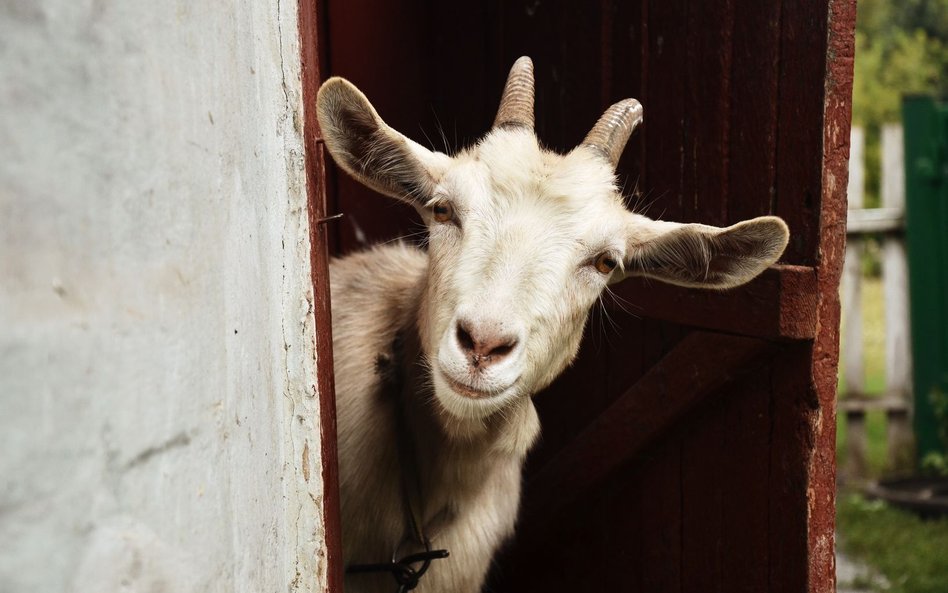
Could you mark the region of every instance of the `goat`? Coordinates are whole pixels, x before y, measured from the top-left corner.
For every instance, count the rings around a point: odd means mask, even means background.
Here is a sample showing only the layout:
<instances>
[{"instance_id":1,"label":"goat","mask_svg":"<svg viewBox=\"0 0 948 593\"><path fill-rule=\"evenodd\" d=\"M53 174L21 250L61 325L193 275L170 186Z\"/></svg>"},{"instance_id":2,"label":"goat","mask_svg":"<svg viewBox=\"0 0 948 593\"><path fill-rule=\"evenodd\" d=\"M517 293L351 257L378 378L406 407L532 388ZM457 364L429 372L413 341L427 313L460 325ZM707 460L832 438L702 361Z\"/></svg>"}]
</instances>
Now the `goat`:
<instances>
[{"instance_id":1,"label":"goat","mask_svg":"<svg viewBox=\"0 0 948 593\"><path fill-rule=\"evenodd\" d=\"M420 591L474 593L482 588L493 553L513 532L518 511L523 460L538 436L539 420L530 397L551 383L576 356L589 311L607 286L634 275L689 287L726 288L747 282L776 261L788 244L788 229L781 219L767 215L724 228L657 221L626 209L613 172L630 134L644 117L640 103L630 98L609 107L579 146L563 155L542 148L534 132L534 64L525 56L512 66L492 129L478 143L452 156L426 149L386 125L363 94L344 78L327 79L318 93L317 112L327 148L339 166L366 186L414 206L428 228L428 251L402 244L375 247L334 261L330 264L344 560L347 565L382 562L426 549L427 541L451 555L433 562L421 583L403 584L403 591L417 584ZM390 574L351 573L345 578L348 592L392 591Z\"/></svg>"}]
</instances>

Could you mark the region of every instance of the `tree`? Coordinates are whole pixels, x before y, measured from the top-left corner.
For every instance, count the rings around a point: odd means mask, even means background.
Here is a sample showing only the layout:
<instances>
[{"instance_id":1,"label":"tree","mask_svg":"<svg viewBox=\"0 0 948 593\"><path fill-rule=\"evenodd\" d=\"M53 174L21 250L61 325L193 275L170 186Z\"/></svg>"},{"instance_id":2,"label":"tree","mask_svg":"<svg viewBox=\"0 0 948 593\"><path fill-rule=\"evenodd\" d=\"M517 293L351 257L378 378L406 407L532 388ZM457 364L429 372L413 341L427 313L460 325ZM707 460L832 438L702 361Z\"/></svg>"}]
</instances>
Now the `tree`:
<instances>
[{"instance_id":1,"label":"tree","mask_svg":"<svg viewBox=\"0 0 948 593\"><path fill-rule=\"evenodd\" d=\"M899 121L902 96L909 94L945 94L945 82L948 78L948 52L945 47L945 41L948 37L948 0L860 0L857 22L853 107L853 124L864 127L866 136L866 207L878 206L879 200L879 186L880 136L882 124Z\"/></svg>"}]
</instances>

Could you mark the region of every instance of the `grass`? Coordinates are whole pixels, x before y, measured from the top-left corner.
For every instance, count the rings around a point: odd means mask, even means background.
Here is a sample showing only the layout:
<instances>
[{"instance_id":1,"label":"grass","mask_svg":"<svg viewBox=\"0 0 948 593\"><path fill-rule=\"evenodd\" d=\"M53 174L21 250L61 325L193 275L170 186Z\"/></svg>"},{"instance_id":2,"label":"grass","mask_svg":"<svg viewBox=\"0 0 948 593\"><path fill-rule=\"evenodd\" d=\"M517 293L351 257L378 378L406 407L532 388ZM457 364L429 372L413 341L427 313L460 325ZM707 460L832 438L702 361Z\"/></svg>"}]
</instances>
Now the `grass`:
<instances>
[{"instance_id":1,"label":"grass","mask_svg":"<svg viewBox=\"0 0 948 593\"><path fill-rule=\"evenodd\" d=\"M923 520L910 513L895 509L879 501L867 501L858 495L843 495L838 499L837 523L842 545L849 553L865 562L885 577L886 585L874 585L877 590L892 593L945 593L948 589L948 518L936 520Z\"/></svg>"}]
</instances>

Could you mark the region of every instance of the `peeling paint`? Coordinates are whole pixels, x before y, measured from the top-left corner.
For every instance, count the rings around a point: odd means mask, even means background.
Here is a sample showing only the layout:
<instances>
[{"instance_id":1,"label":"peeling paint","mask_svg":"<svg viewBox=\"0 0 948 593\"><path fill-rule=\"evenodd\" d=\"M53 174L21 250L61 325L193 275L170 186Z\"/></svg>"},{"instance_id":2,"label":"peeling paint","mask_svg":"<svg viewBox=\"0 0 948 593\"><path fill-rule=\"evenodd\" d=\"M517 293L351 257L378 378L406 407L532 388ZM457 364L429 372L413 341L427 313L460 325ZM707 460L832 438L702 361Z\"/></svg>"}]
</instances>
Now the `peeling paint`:
<instances>
[{"instance_id":1,"label":"peeling paint","mask_svg":"<svg viewBox=\"0 0 948 593\"><path fill-rule=\"evenodd\" d=\"M310 478L310 470L309 463L310 465L309 452L309 442L304 443L301 464L303 476L304 481L309 482Z\"/></svg>"}]
</instances>

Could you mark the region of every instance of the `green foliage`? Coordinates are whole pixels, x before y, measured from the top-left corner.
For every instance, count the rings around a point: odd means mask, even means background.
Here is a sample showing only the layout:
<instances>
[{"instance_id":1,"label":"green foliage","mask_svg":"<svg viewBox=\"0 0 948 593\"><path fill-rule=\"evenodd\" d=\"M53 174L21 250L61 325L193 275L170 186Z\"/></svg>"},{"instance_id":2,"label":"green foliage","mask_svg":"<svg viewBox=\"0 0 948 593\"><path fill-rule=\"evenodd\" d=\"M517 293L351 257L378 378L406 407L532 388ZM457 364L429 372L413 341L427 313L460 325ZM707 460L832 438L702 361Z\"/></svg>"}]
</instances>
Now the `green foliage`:
<instances>
[{"instance_id":1,"label":"green foliage","mask_svg":"<svg viewBox=\"0 0 948 593\"><path fill-rule=\"evenodd\" d=\"M948 458L945 454L931 451L924 455L920 463L922 473L927 475L944 476L948 476Z\"/></svg>"},{"instance_id":2,"label":"green foliage","mask_svg":"<svg viewBox=\"0 0 948 593\"><path fill-rule=\"evenodd\" d=\"M948 38L948 3L944 0L897 0L890 9L896 16L898 20L905 28L914 27L924 30L930 37L944 39Z\"/></svg>"},{"instance_id":3,"label":"green foliage","mask_svg":"<svg viewBox=\"0 0 948 593\"><path fill-rule=\"evenodd\" d=\"M914 31L897 31L883 41L858 31L856 35L856 55L853 105L854 121L864 126L878 128L884 123L900 121L901 97L906 94L921 93L936 93L940 91L941 70L944 66L945 51L941 41L928 37L924 30L918 28Z\"/></svg>"},{"instance_id":4,"label":"green foliage","mask_svg":"<svg viewBox=\"0 0 948 593\"><path fill-rule=\"evenodd\" d=\"M934 389L929 395L933 408L935 416L938 422L938 433L946 449L948 453L948 394L938 389Z\"/></svg>"},{"instance_id":5,"label":"green foliage","mask_svg":"<svg viewBox=\"0 0 948 593\"><path fill-rule=\"evenodd\" d=\"M880 137L882 124L900 121L901 97L907 94L945 94L948 77L948 0L860 0L858 8L853 103L853 124L863 126L866 136L866 207L874 207L879 205Z\"/></svg>"},{"instance_id":6,"label":"green foliage","mask_svg":"<svg viewBox=\"0 0 948 593\"><path fill-rule=\"evenodd\" d=\"M859 495L840 496L838 503L837 522L842 539L840 543L847 552L869 564L884 575L889 584L884 590L893 593L945 593L948 577L948 519L923 520L912 514L895 509L880 501L867 501Z\"/></svg>"},{"instance_id":7,"label":"green foliage","mask_svg":"<svg viewBox=\"0 0 948 593\"><path fill-rule=\"evenodd\" d=\"M938 425L938 434L944 446L943 452L930 452L925 455L921 462L922 470L929 474L944 476L948 476L948 394L939 390L934 390L929 396Z\"/></svg>"}]
</instances>

